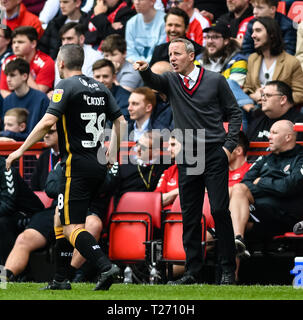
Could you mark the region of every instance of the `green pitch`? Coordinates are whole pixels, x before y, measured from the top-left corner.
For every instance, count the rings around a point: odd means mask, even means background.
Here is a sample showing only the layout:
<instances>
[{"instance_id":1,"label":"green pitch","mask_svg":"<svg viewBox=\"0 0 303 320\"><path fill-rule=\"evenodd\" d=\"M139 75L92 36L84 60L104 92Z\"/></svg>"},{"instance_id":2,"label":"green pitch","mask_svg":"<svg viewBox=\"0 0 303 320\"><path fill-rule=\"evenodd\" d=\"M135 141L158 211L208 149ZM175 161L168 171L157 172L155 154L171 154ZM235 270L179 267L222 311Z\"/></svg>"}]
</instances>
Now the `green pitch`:
<instances>
[{"instance_id":1,"label":"green pitch","mask_svg":"<svg viewBox=\"0 0 303 320\"><path fill-rule=\"evenodd\" d=\"M162 285L135 285L113 284L109 291L93 291L94 284L88 283L82 283L72 284L72 290L68 291L59 291L39 290L47 284L43 283L8 283L6 289L0 289L0 300L303 300L303 289L295 289L291 286L260 286L256 285L250 286L227 286L205 285L174 286Z\"/></svg>"}]
</instances>

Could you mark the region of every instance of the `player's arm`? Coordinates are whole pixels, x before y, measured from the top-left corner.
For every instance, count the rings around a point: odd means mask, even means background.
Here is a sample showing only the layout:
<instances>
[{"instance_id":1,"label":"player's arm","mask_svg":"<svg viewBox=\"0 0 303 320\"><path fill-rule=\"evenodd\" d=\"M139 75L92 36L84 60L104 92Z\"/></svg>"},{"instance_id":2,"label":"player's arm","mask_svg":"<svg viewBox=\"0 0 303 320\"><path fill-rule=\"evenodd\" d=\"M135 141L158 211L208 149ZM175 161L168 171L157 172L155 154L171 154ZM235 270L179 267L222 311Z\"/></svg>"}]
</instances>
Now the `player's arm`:
<instances>
[{"instance_id":1,"label":"player's arm","mask_svg":"<svg viewBox=\"0 0 303 320\"><path fill-rule=\"evenodd\" d=\"M57 122L58 118L52 114L46 113L43 117L37 124L25 141L17 150L10 154L6 160L6 167L8 171L14 161L20 158L24 153L26 151L34 144L41 140L54 124Z\"/></svg>"},{"instance_id":2,"label":"player's arm","mask_svg":"<svg viewBox=\"0 0 303 320\"><path fill-rule=\"evenodd\" d=\"M127 122L124 117L123 115L117 118L113 121L112 134L110 143L109 148L107 152L107 160L109 164L112 164L117 161L117 155L120 147L120 143L121 139L125 134L127 127Z\"/></svg>"}]
</instances>

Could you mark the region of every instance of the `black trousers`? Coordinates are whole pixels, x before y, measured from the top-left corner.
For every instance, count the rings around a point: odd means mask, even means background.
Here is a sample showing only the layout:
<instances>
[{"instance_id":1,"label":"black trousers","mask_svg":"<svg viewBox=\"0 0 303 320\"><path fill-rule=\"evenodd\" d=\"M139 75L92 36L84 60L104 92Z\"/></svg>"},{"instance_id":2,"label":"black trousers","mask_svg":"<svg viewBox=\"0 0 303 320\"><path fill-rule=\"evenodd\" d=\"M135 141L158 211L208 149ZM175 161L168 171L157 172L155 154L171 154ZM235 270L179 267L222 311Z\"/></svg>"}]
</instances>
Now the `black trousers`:
<instances>
[{"instance_id":1,"label":"black trousers","mask_svg":"<svg viewBox=\"0 0 303 320\"><path fill-rule=\"evenodd\" d=\"M186 255L186 273L199 277L203 266L202 245L201 246L202 232L201 222L205 188L207 189L212 215L214 219L217 239L218 239L218 262L222 271L235 271L235 245L233 229L229 209L228 176L228 158L221 145L215 144L210 144L205 146L205 168L203 173L198 175L188 175L187 170L189 166L185 164L178 165L179 175L179 190L183 221L183 243Z\"/></svg>"}]
</instances>

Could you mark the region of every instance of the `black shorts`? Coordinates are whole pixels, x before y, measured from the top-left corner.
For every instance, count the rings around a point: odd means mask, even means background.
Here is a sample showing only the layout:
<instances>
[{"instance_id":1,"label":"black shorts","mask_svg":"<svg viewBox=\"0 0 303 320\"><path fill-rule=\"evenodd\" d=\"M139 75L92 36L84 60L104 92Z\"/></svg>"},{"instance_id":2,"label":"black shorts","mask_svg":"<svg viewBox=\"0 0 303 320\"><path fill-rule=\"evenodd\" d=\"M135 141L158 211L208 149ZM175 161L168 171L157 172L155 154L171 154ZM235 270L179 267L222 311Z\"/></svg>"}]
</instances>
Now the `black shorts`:
<instances>
[{"instance_id":1,"label":"black shorts","mask_svg":"<svg viewBox=\"0 0 303 320\"><path fill-rule=\"evenodd\" d=\"M26 228L27 229L31 228L37 231L43 235L46 239L49 244L53 243L55 242L54 225L54 220L55 208L50 208L43 211L37 213L33 215L29 223Z\"/></svg>"},{"instance_id":2,"label":"black shorts","mask_svg":"<svg viewBox=\"0 0 303 320\"><path fill-rule=\"evenodd\" d=\"M85 223L86 215L92 213L98 215L101 219L102 213L101 211L103 199L100 198L100 193L99 191L104 181L104 177L100 178L96 178L70 177L63 177L61 185L60 192L58 198L58 202L59 214L62 225L76 224L80 224Z\"/></svg>"}]
</instances>

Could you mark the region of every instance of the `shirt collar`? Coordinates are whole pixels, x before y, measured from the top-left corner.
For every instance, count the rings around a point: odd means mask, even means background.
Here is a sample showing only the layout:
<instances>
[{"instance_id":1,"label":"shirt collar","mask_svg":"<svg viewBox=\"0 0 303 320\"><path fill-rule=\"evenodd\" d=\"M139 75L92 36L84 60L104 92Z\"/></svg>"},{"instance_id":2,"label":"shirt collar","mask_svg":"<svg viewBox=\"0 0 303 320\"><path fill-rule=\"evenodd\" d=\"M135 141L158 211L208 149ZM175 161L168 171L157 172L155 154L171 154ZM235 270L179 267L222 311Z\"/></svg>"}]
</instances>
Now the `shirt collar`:
<instances>
[{"instance_id":1,"label":"shirt collar","mask_svg":"<svg viewBox=\"0 0 303 320\"><path fill-rule=\"evenodd\" d=\"M189 74L187 76L190 80L196 82L198 78L200 70L200 68L198 68L195 64L194 67L193 71ZM184 79L184 75L178 74L181 76L182 80Z\"/></svg>"}]
</instances>

